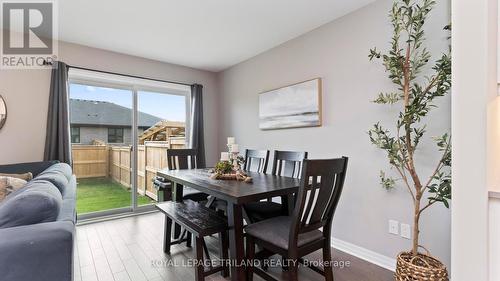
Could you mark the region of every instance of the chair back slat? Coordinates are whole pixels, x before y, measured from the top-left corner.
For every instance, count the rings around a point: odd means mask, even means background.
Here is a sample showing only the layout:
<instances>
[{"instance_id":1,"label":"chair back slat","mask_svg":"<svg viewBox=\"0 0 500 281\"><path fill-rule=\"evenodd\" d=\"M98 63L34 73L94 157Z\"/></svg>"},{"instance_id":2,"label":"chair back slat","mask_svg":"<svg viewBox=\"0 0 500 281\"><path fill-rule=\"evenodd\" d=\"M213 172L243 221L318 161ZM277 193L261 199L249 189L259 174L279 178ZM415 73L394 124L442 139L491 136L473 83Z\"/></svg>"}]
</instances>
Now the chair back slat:
<instances>
[{"instance_id":1,"label":"chair back slat","mask_svg":"<svg viewBox=\"0 0 500 281\"><path fill-rule=\"evenodd\" d=\"M314 210L312 210L310 219L309 223L313 223L322 221L325 216L328 212L329 208L332 204L332 200L335 200L334 194L337 187L335 186L336 184L338 175L334 175L334 176L324 180L328 182L322 183L326 186L334 186L334 188L320 188L318 198L321 198L316 203Z\"/></svg>"},{"instance_id":2,"label":"chair back slat","mask_svg":"<svg viewBox=\"0 0 500 281\"><path fill-rule=\"evenodd\" d=\"M262 173L266 173L269 159L269 150L256 150L246 149L245 154L245 161L244 170L254 172Z\"/></svg>"},{"instance_id":3,"label":"chair back slat","mask_svg":"<svg viewBox=\"0 0 500 281\"><path fill-rule=\"evenodd\" d=\"M307 159L307 152L283 151L274 151L274 157L272 173L274 175L284 176L288 177L299 178L301 173L302 167L302 163L304 159Z\"/></svg>"},{"instance_id":4,"label":"chair back slat","mask_svg":"<svg viewBox=\"0 0 500 281\"><path fill-rule=\"evenodd\" d=\"M306 198L306 206L304 210L301 215L301 219L302 223L301 226L303 227L305 226L305 222L309 220L310 218L311 210L315 204L317 199L316 196L315 198L318 182L317 183L318 178L314 176L313 175L311 185L305 187L307 191Z\"/></svg>"},{"instance_id":5,"label":"chair back slat","mask_svg":"<svg viewBox=\"0 0 500 281\"><path fill-rule=\"evenodd\" d=\"M301 183L299 189L297 203L293 216L293 220L292 227L290 231L290 239L291 247L296 242L299 234L322 228L325 235L330 235L330 230L333 216L342 192L348 161L348 157L343 157L338 159L316 160L304 160L301 178Z\"/></svg>"},{"instance_id":6,"label":"chair back slat","mask_svg":"<svg viewBox=\"0 0 500 281\"><path fill-rule=\"evenodd\" d=\"M193 169L197 168L197 149L167 149L167 156L168 168L172 170L183 169Z\"/></svg>"}]
</instances>

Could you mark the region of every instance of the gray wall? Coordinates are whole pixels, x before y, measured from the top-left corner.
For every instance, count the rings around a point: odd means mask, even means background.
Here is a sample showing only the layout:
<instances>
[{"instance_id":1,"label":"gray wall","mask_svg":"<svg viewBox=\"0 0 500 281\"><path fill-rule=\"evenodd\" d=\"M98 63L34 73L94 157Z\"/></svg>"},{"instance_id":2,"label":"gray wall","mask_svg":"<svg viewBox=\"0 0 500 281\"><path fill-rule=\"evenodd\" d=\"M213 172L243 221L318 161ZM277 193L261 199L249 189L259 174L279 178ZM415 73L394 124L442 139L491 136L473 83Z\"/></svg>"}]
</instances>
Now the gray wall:
<instances>
[{"instance_id":1,"label":"gray wall","mask_svg":"<svg viewBox=\"0 0 500 281\"><path fill-rule=\"evenodd\" d=\"M100 140L108 143L108 127L84 127L80 127L80 144L91 144L93 140ZM132 132L130 128L124 128L123 137L123 144L132 144ZM142 129L138 129L138 136L145 130Z\"/></svg>"},{"instance_id":2,"label":"gray wall","mask_svg":"<svg viewBox=\"0 0 500 281\"><path fill-rule=\"evenodd\" d=\"M29 161L35 161L43 159L50 80L50 70L8 70L0 69L0 94L5 98L8 109L8 118L6 124L0 131L0 164ZM60 60L72 65L102 70L189 83L199 83L204 85L204 98L205 132L207 163L212 163L216 160L217 134L212 133L218 131L216 122L218 105L216 100L217 90L216 74L210 72L141 58L69 43L59 42L59 56Z\"/></svg>"},{"instance_id":3,"label":"gray wall","mask_svg":"<svg viewBox=\"0 0 500 281\"><path fill-rule=\"evenodd\" d=\"M393 219L407 223L412 223L412 203L407 191L401 187L389 192L380 187L378 175L381 168L389 168L384 154L370 143L366 133L377 120L392 127L399 108L376 105L370 102L379 91L394 90L381 63L369 62L367 57L370 47L387 48L392 33L387 16L392 1L379 1L220 73L221 107L219 119L221 123L219 149L225 149L225 136L235 136L242 148L302 150L310 151L310 158L338 157L343 155L350 156L350 165L343 195L333 224L333 237L340 239L390 257L395 257L398 252L410 248L410 241L388 233L388 220ZM258 93L263 91L316 77L323 78L323 126L319 128L310 128L264 131L258 130ZM442 206L436 206L429 209L422 217L422 243L435 255L450 265L450 211ZM437 55L447 50L446 35L441 28L450 22L450 6L448 1L438 1L439 5L427 23L430 52ZM429 116L427 139L450 129L450 97L440 100L440 108ZM426 141L418 152L418 170L423 175L428 175L437 161L437 156L432 141Z\"/></svg>"}]
</instances>

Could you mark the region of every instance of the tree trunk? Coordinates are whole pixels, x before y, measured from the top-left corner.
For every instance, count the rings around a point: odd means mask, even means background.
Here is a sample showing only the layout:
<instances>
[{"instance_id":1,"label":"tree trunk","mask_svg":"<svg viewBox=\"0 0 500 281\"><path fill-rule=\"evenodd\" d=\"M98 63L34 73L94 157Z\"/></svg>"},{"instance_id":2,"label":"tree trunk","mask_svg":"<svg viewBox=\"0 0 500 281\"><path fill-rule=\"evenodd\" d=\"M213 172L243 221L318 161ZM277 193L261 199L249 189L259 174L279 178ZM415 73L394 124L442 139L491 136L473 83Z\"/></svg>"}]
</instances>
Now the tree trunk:
<instances>
[{"instance_id":1,"label":"tree trunk","mask_svg":"<svg viewBox=\"0 0 500 281\"><path fill-rule=\"evenodd\" d=\"M413 240L412 253L415 257L418 253L419 237L419 227L420 207L420 202L421 196L420 192L417 191L416 198L414 205L414 213L413 234Z\"/></svg>"}]
</instances>

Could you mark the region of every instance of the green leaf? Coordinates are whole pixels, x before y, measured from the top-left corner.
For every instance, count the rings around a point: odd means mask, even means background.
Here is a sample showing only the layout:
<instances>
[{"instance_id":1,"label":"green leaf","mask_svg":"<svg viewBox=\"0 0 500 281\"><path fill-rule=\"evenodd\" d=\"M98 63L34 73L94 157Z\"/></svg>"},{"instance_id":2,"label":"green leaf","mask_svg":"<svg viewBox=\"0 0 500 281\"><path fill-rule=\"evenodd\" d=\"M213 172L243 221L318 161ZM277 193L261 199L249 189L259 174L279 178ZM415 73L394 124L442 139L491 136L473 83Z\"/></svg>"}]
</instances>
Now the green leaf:
<instances>
[{"instance_id":1,"label":"green leaf","mask_svg":"<svg viewBox=\"0 0 500 281\"><path fill-rule=\"evenodd\" d=\"M380 178L381 184L385 189L389 190L394 188L395 186L395 181L394 179L390 177L386 177L385 173L382 171L381 170L379 176Z\"/></svg>"}]
</instances>

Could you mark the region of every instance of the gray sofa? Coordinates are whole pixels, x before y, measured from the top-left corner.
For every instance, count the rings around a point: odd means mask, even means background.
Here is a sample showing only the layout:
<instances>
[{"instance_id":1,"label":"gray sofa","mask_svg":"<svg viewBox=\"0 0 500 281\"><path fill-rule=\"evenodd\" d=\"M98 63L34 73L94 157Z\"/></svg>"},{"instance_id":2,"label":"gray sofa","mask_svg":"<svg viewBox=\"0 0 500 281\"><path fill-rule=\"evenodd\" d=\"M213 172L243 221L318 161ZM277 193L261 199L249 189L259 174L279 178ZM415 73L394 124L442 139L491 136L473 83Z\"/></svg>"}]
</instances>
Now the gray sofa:
<instances>
[{"instance_id":1,"label":"gray sofa","mask_svg":"<svg viewBox=\"0 0 500 281\"><path fill-rule=\"evenodd\" d=\"M52 161L46 162L37 162L8 165L0 165L0 173L19 173L32 172L34 177L26 186L12 193L0 203L0 280L5 281L73 281L73 251L76 216L76 180L69 165Z\"/></svg>"}]
</instances>

